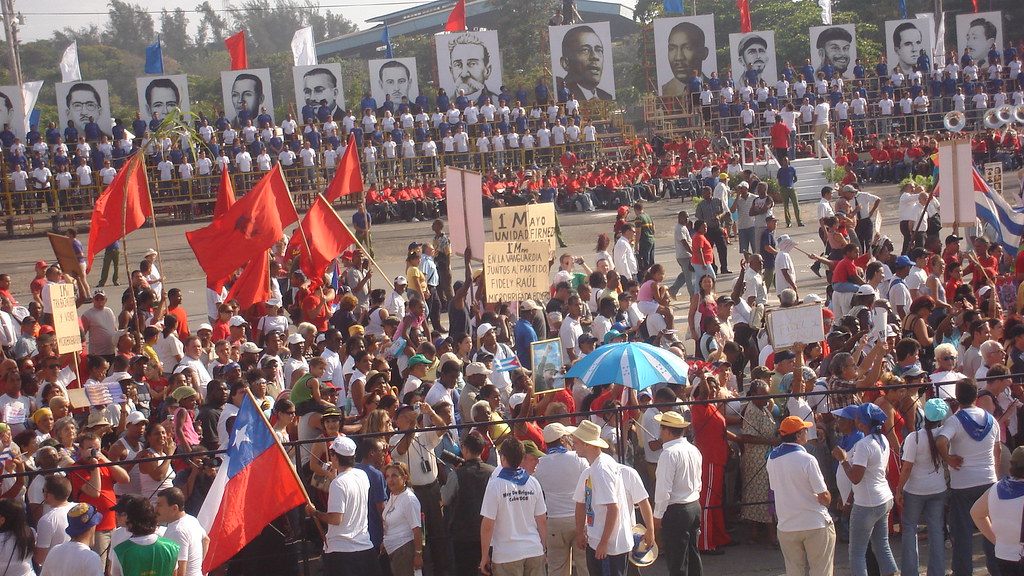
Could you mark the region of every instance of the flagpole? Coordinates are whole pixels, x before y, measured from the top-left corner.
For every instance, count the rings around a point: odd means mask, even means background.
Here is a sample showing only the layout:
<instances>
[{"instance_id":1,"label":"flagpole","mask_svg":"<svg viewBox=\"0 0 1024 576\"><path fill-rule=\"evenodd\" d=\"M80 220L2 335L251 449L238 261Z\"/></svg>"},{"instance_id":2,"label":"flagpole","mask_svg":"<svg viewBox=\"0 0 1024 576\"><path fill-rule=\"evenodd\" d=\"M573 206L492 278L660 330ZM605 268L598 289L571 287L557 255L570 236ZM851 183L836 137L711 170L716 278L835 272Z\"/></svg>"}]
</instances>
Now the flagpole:
<instances>
[{"instance_id":1,"label":"flagpole","mask_svg":"<svg viewBox=\"0 0 1024 576\"><path fill-rule=\"evenodd\" d=\"M256 409L265 425L266 425L278 449L289 463L288 468L294 479L300 488L306 500L307 505L313 505L304 485L300 478L292 461L266 416L260 407L250 389L247 386L246 393ZM314 516L313 519L316 526L321 537L325 537L324 530L318 518Z\"/></svg>"},{"instance_id":2,"label":"flagpole","mask_svg":"<svg viewBox=\"0 0 1024 576\"><path fill-rule=\"evenodd\" d=\"M285 186L287 197L295 215L295 218L298 225L297 232L300 236L306 249L306 254L312 254L311 248L308 240L302 227L302 223L299 217L297 209L286 178L284 176L279 163L275 167L278 171Z\"/></svg>"},{"instance_id":3,"label":"flagpole","mask_svg":"<svg viewBox=\"0 0 1024 576\"><path fill-rule=\"evenodd\" d=\"M127 238L127 204L128 198L126 181L125 188L122 192L123 199L122 204L122 238L124 249L124 261L126 272L126 277L129 290L132 290L132 306L134 319L137 333L142 334L141 318L138 312L138 304L132 289L132 275L129 260ZM132 163L139 161L142 151L138 150L129 161L121 170L132 170ZM147 176L147 194L148 192L148 174ZM150 204L152 207L152 201L150 198ZM152 217L155 219L155 213Z\"/></svg>"},{"instance_id":4,"label":"flagpole","mask_svg":"<svg viewBox=\"0 0 1024 576\"><path fill-rule=\"evenodd\" d=\"M376 262L375 260L361 243L356 236L350 229L344 221L339 218L342 225L354 240L356 244L369 261L392 289L394 289L394 285L392 281L383 271Z\"/></svg>"}]
</instances>

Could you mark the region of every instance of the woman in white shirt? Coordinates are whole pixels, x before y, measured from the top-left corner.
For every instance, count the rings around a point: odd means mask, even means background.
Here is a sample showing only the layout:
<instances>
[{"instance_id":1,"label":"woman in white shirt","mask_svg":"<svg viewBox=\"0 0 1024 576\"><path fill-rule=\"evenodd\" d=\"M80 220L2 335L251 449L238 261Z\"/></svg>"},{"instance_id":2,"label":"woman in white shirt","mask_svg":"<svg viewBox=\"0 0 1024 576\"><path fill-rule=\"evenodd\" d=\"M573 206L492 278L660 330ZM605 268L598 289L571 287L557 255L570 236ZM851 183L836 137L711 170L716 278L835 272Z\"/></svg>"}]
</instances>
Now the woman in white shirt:
<instances>
[{"instance_id":1,"label":"woman in white shirt","mask_svg":"<svg viewBox=\"0 0 1024 576\"><path fill-rule=\"evenodd\" d=\"M164 326L153 347L164 370L164 377L168 377L172 374L175 367L184 355L184 348L182 343L176 335L177 323L177 318L172 315L168 315L163 318Z\"/></svg>"},{"instance_id":2,"label":"woman in white shirt","mask_svg":"<svg viewBox=\"0 0 1024 576\"><path fill-rule=\"evenodd\" d=\"M902 541L901 572L905 574L919 573L917 528L923 515L929 544L943 542L945 523L944 513L947 497L944 464L935 444L935 429L940 428L949 413L949 405L941 398L933 398L926 403L924 409L925 424L923 429L909 433L904 439L900 479L896 491L895 499L902 509L901 525L903 533ZM928 576L942 576L945 572L944 546L929 545Z\"/></svg>"},{"instance_id":3,"label":"woman in white shirt","mask_svg":"<svg viewBox=\"0 0 1024 576\"><path fill-rule=\"evenodd\" d=\"M893 496L886 479L886 471L889 459L889 444L882 430L887 415L876 404L863 404L858 408L856 427L866 435L854 447L849 455L839 446L832 451L834 456L853 484L854 501L850 517L850 540L849 545L850 569L852 576L867 576L866 553L870 542L882 576L891 576L897 572L897 566L891 551L888 538L888 517L893 504Z\"/></svg>"},{"instance_id":4,"label":"woman in white shirt","mask_svg":"<svg viewBox=\"0 0 1024 576\"><path fill-rule=\"evenodd\" d=\"M0 500L0 567L4 576L34 576L32 565L32 558L35 545L35 535L29 525L25 508L14 499Z\"/></svg>"},{"instance_id":5,"label":"woman in white shirt","mask_svg":"<svg viewBox=\"0 0 1024 576\"><path fill-rule=\"evenodd\" d=\"M1021 543L1021 519L1024 512L1024 447L1018 447L1012 452L1009 475L992 486L976 501L971 510L971 515L976 525L985 537L994 544L996 560L1002 574L1010 575L1020 574L1024 565L1024 547Z\"/></svg>"},{"instance_id":6,"label":"woman in white shirt","mask_svg":"<svg viewBox=\"0 0 1024 576\"><path fill-rule=\"evenodd\" d=\"M415 570L423 569L423 543L421 505L412 490L408 488L410 473L405 463L395 461L383 468L385 479L390 495L383 511L383 527L384 533L382 547L388 556L393 576L412 576Z\"/></svg>"}]
</instances>

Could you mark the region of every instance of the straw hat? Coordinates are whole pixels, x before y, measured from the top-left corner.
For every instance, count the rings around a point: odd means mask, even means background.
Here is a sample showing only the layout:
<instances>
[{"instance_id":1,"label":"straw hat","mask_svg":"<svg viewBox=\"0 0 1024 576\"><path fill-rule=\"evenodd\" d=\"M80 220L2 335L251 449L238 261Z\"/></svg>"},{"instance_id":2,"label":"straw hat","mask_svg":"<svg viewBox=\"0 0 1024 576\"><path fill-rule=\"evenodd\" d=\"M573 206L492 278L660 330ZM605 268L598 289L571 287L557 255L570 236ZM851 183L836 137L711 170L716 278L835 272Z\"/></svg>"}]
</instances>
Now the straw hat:
<instances>
[{"instance_id":1,"label":"straw hat","mask_svg":"<svg viewBox=\"0 0 1024 576\"><path fill-rule=\"evenodd\" d=\"M601 429L597 424L589 420L583 420L572 434L577 439L587 444L604 449L610 448L608 443L600 437Z\"/></svg>"}]
</instances>

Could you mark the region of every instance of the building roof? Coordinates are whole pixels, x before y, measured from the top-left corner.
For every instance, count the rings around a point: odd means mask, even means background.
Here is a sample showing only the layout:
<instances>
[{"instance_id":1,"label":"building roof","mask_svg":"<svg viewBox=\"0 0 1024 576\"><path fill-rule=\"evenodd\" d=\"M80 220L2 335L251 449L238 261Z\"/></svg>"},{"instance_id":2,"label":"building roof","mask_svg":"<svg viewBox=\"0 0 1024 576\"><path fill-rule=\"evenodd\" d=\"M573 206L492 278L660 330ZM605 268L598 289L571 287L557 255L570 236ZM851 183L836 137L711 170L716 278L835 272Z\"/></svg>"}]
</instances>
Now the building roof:
<instances>
[{"instance_id":1,"label":"building roof","mask_svg":"<svg viewBox=\"0 0 1024 576\"><path fill-rule=\"evenodd\" d=\"M456 0L436 0L421 5L366 20L377 25L370 28L321 42L316 45L317 56L321 58L333 56L371 58L384 58L382 35L385 21L391 38L408 35L441 33ZM595 0L576 0L577 8L584 22L609 21L613 41L637 31L639 27L633 20L633 9L618 2L607 2ZM496 29L500 26L493 3L488 0L466 0L466 20L473 28Z\"/></svg>"}]
</instances>

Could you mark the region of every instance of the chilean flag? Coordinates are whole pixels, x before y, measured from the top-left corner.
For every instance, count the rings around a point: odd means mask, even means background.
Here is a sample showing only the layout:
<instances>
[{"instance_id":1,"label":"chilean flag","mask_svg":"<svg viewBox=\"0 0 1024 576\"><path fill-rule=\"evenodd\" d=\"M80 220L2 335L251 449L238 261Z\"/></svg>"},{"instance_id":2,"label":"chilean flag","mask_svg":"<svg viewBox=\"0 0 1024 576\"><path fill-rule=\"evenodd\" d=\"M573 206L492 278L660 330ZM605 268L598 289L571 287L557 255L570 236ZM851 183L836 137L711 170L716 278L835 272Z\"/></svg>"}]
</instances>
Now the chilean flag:
<instances>
[{"instance_id":1,"label":"chilean flag","mask_svg":"<svg viewBox=\"0 0 1024 576\"><path fill-rule=\"evenodd\" d=\"M261 411L257 407L250 392L244 399L231 431L228 450L198 517L211 541L201 569L205 574L223 565L258 535L275 519L309 500L290 462Z\"/></svg>"}]
</instances>

